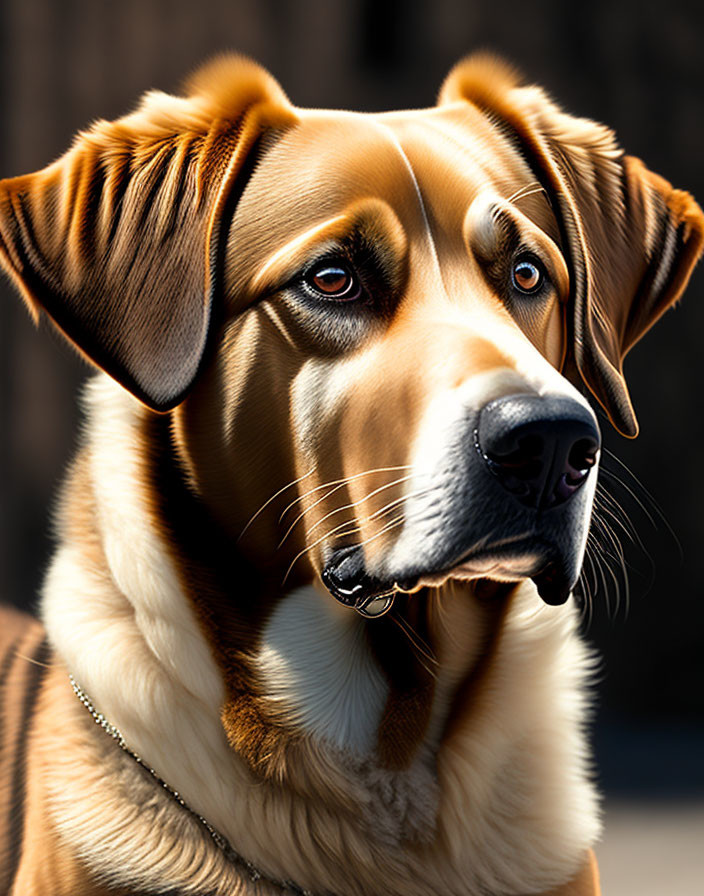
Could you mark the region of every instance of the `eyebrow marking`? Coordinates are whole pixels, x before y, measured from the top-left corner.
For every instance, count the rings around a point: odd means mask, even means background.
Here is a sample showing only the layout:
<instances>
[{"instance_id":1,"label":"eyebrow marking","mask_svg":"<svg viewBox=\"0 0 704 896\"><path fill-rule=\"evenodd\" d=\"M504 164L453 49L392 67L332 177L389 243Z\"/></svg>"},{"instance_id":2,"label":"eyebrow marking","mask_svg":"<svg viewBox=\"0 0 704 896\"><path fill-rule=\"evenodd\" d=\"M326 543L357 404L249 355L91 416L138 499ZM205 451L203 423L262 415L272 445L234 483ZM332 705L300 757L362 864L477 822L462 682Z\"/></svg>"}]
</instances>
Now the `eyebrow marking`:
<instances>
[{"instance_id":1,"label":"eyebrow marking","mask_svg":"<svg viewBox=\"0 0 704 896\"><path fill-rule=\"evenodd\" d=\"M326 220L314 226L291 240L269 257L265 264L260 268L253 282L253 287L257 288L266 278L269 271L276 266L278 262L295 253L298 249L315 240L316 236L333 228L338 224L344 222L348 217L345 213Z\"/></svg>"},{"instance_id":2,"label":"eyebrow marking","mask_svg":"<svg viewBox=\"0 0 704 896\"><path fill-rule=\"evenodd\" d=\"M504 242L508 242L515 245L521 241L521 232L513 208L508 207L502 203L497 202L490 205L490 213L492 221L501 231L500 236L504 237Z\"/></svg>"},{"instance_id":3,"label":"eyebrow marking","mask_svg":"<svg viewBox=\"0 0 704 896\"><path fill-rule=\"evenodd\" d=\"M542 192L547 195L547 192L543 186L534 181L516 190L506 201L509 203L513 203L532 195Z\"/></svg>"},{"instance_id":4,"label":"eyebrow marking","mask_svg":"<svg viewBox=\"0 0 704 896\"><path fill-rule=\"evenodd\" d=\"M384 130L397 150L403 161L410 177L415 191L424 224L425 231L435 265L441 281L445 287L442 270L440 265L435 243L430 226L425 204L422 195L414 170L408 157L396 135L391 128L381 122L375 122L379 128Z\"/></svg>"}]
</instances>

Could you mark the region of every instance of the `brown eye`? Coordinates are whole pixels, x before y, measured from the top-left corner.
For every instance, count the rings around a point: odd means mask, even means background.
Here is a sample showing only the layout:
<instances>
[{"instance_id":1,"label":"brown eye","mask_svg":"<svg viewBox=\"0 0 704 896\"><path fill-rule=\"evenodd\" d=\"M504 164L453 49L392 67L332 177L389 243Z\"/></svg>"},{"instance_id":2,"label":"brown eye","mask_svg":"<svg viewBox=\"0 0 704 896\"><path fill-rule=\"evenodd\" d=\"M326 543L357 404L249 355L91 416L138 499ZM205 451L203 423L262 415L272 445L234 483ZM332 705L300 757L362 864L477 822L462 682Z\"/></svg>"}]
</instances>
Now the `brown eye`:
<instances>
[{"instance_id":1,"label":"brown eye","mask_svg":"<svg viewBox=\"0 0 704 896\"><path fill-rule=\"evenodd\" d=\"M531 294L537 292L543 284L544 278L544 271L542 267L536 260L532 259L522 258L515 262L512 271L512 278L513 284L521 293Z\"/></svg>"},{"instance_id":2,"label":"brown eye","mask_svg":"<svg viewBox=\"0 0 704 896\"><path fill-rule=\"evenodd\" d=\"M306 276L306 283L319 295L326 298L349 301L358 298L361 290L358 282L353 273L345 264L336 261L317 264Z\"/></svg>"}]
</instances>

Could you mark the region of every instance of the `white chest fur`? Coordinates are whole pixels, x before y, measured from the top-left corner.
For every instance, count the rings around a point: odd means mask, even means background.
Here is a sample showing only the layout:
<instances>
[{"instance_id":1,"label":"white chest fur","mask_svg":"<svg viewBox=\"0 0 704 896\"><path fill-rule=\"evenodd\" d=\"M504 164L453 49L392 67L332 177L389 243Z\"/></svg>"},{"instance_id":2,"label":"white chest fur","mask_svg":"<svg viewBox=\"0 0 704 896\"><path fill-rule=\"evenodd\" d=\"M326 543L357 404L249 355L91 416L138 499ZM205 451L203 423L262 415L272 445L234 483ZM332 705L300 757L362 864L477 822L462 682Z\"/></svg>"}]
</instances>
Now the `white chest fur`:
<instances>
[{"instance_id":1,"label":"white chest fur","mask_svg":"<svg viewBox=\"0 0 704 896\"><path fill-rule=\"evenodd\" d=\"M282 599L265 629L257 663L264 689L271 701L272 710L290 725L294 725L336 747L358 754L367 754L373 749L377 730L388 692L388 686L370 651L365 634L365 621L353 611L339 606L310 585L297 590Z\"/></svg>"}]
</instances>

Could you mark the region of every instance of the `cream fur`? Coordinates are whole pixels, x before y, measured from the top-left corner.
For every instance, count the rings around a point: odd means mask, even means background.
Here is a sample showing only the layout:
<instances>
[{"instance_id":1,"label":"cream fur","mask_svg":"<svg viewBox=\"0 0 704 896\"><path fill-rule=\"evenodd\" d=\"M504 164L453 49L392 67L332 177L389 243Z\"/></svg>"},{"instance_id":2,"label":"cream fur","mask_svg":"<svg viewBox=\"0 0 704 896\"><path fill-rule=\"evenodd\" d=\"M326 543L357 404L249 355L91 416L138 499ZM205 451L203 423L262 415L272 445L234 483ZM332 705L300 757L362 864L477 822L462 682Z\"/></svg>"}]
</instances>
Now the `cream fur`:
<instances>
[{"instance_id":1,"label":"cream fur","mask_svg":"<svg viewBox=\"0 0 704 896\"><path fill-rule=\"evenodd\" d=\"M365 623L360 616L342 607L311 586L287 596L277 607L264 632L258 666L265 690L273 703L277 704L284 719L303 729L317 739L323 739L338 749L367 756L372 750L388 691L388 686L370 652L365 635Z\"/></svg>"},{"instance_id":2,"label":"cream fur","mask_svg":"<svg viewBox=\"0 0 704 896\"><path fill-rule=\"evenodd\" d=\"M570 877L599 832L596 798L588 779L581 723L584 707L583 682L590 664L570 608L545 608L530 583L523 584L510 612L487 686L487 697L453 739L437 748L437 723L413 768L393 775L375 767L369 735L384 691L378 670L355 639L355 625L331 615L317 632L317 648L311 632L313 609L325 596L303 591L285 599L270 625L261 661L278 712L284 703L313 739L300 754L314 781L329 780L327 787L298 797L284 786L255 782L227 745L218 717L223 693L219 676L162 544L150 526L139 485L141 474L135 433L144 409L117 386L102 375L88 386L89 441L96 501L109 571L87 567L78 547L62 545L51 569L44 592L43 616L54 647L99 708L122 731L129 744L199 812L226 835L237 850L271 874L295 879L300 885L347 894L378 893L380 868L388 871L383 890L390 894L517 892L528 883L537 892ZM232 874L222 876L222 859L207 839L193 848L209 858L196 873L192 858L178 862L129 804L116 781L85 766L79 756L62 759L62 778L55 782L51 807L62 835L75 844L97 872L119 874L121 883L178 886L186 893L207 885L216 893L232 892ZM339 661L343 645L362 660L354 675L325 694L314 687L304 657L316 649L318 668ZM459 602L446 599L439 611L448 657L459 626L468 624ZM342 733L362 718L362 729L341 752ZM447 675L460 675L462 662L456 648ZM436 717L442 716L443 687L439 687ZM297 627L284 624L300 612L303 620ZM360 717L360 702L370 701ZM92 739L106 737L95 728Z\"/></svg>"}]
</instances>

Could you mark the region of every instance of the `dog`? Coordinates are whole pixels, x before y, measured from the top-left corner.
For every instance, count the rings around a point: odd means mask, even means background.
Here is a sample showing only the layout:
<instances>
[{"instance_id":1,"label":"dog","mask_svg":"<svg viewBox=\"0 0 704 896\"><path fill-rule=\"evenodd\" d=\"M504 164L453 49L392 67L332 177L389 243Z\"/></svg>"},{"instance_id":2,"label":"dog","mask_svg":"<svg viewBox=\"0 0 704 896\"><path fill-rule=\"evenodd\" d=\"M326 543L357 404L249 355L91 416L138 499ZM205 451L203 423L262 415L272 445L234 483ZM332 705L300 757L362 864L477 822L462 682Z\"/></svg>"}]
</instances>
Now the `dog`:
<instances>
[{"instance_id":1,"label":"dog","mask_svg":"<svg viewBox=\"0 0 704 896\"><path fill-rule=\"evenodd\" d=\"M98 371L85 390L86 430L59 504L57 549L43 588L40 623L8 610L3 617L0 892L20 894L436 894L591 896L600 892L594 850L601 819L584 729L593 659L578 635L579 609L570 596L581 573L602 443L590 397L624 436L638 431L621 364L627 351L683 292L704 240L704 216L694 200L624 153L607 127L568 114L500 60L478 55L460 63L445 79L436 108L379 114L298 110L268 73L242 57L222 57L198 72L178 97L149 92L134 113L80 133L67 154L41 172L0 181L0 257L35 319L43 312Z\"/></svg>"}]
</instances>

